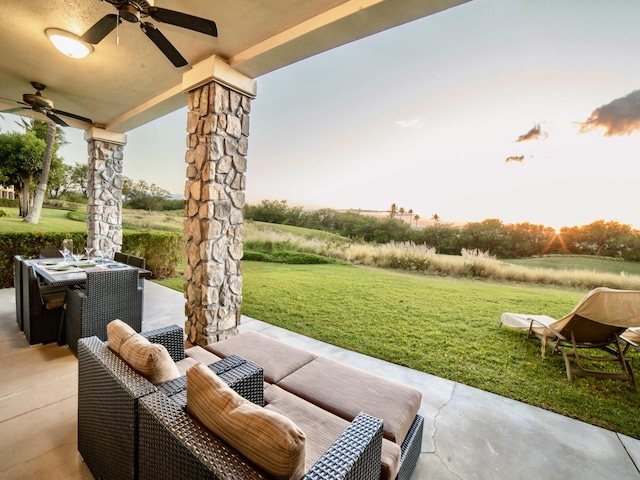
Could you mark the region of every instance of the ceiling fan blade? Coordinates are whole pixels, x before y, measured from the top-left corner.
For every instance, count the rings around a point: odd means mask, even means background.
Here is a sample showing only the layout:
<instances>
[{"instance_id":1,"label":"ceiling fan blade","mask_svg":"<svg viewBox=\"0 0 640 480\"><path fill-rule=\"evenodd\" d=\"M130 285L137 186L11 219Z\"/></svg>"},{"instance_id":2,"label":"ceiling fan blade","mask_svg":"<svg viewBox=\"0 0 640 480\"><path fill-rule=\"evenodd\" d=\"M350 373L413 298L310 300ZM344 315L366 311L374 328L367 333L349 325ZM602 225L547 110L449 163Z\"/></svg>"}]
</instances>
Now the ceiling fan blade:
<instances>
[{"instance_id":1,"label":"ceiling fan blade","mask_svg":"<svg viewBox=\"0 0 640 480\"><path fill-rule=\"evenodd\" d=\"M50 112L46 112L45 114L48 118L52 120L57 124L63 127L68 127L69 125L61 119L52 113Z\"/></svg>"},{"instance_id":2,"label":"ceiling fan blade","mask_svg":"<svg viewBox=\"0 0 640 480\"><path fill-rule=\"evenodd\" d=\"M14 108L5 110L1 110L0 113L12 113L17 112L23 110L27 110L30 108L26 107L16 107L18 108Z\"/></svg>"},{"instance_id":3,"label":"ceiling fan blade","mask_svg":"<svg viewBox=\"0 0 640 480\"><path fill-rule=\"evenodd\" d=\"M96 23L86 32L80 37L80 40L90 44L97 44L108 35L111 31L115 29L119 22L121 22L117 14L108 14L101 19Z\"/></svg>"},{"instance_id":4,"label":"ceiling fan blade","mask_svg":"<svg viewBox=\"0 0 640 480\"><path fill-rule=\"evenodd\" d=\"M89 124L93 124L93 122L91 119L74 114L60 110L52 109L51 111L52 113L76 119Z\"/></svg>"},{"instance_id":5,"label":"ceiling fan blade","mask_svg":"<svg viewBox=\"0 0 640 480\"><path fill-rule=\"evenodd\" d=\"M176 67L181 67L187 65L187 61L159 30L150 22L145 22L140 24L140 27L147 36L163 53L172 63Z\"/></svg>"},{"instance_id":6,"label":"ceiling fan blade","mask_svg":"<svg viewBox=\"0 0 640 480\"><path fill-rule=\"evenodd\" d=\"M170 24L202 33L216 37L218 36L217 26L213 21L166 9L157 7L150 7L148 10L149 15L157 21Z\"/></svg>"}]
</instances>

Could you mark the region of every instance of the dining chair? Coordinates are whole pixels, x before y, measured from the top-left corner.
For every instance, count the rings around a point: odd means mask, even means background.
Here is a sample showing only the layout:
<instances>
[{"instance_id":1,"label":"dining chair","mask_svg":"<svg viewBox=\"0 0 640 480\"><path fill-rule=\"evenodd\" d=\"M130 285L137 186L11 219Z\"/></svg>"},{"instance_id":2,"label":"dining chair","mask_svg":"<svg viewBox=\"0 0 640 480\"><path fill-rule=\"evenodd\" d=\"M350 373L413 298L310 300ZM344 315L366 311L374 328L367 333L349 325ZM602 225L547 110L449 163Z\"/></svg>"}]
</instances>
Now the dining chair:
<instances>
[{"instance_id":1,"label":"dining chair","mask_svg":"<svg viewBox=\"0 0 640 480\"><path fill-rule=\"evenodd\" d=\"M65 287L53 287L41 286L33 266L27 261L22 261L22 313L23 331L30 345L42 343L50 343L58 340L59 325L63 315L63 307L66 291Z\"/></svg>"},{"instance_id":2,"label":"dining chair","mask_svg":"<svg viewBox=\"0 0 640 480\"><path fill-rule=\"evenodd\" d=\"M77 356L77 345L78 339L95 335L103 341L107 339L106 327L108 323L115 319L119 319L131 326L137 332L141 332L143 300L143 289L138 286L138 270L130 268L91 271L87 272L86 288L68 288L65 303L64 332L66 344Z\"/></svg>"},{"instance_id":3,"label":"dining chair","mask_svg":"<svg viewBox=\"0 0 640 480\"><path fill-rule=\"evenodd\" d=\"M128 264L129 259L130 255L119 251L115 251L117 252L114 252L114 256L113 260L120 263L127 264Z\"/></svg>"}]
</instances>

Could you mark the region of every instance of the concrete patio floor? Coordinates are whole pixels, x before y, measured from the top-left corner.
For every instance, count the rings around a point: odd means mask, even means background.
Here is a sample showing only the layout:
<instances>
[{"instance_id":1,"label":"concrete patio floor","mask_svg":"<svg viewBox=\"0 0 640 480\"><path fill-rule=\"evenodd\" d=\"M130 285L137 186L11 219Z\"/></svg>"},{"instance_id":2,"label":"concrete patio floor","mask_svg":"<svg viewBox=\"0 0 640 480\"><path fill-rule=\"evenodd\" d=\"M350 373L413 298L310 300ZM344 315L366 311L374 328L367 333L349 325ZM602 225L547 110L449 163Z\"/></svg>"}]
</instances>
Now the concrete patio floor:
<instances>
[{"instance_id":1,"label":"concrete patio floor","mask_svg":"<svg viewBox=\"0 0 640 480\"><path fill-rule=\"evenodd\" d=\"M560 478L600 479L605 478L640 479L640 441L632 438L470 387L342 349L244 316L240 331L256 330L285 342L420 389L424 395L420 411L425 419L422 453L412 479L527 479ZM70 480L93 478L77 451L76 429L77 389L77 360L69 349L52 344L29 347L15 320L15 289L0 289L0 479L29 479L39 477ZM143 330L184 322L184 299L180 293L146 281Z\"/></svg>"}]
</instances>

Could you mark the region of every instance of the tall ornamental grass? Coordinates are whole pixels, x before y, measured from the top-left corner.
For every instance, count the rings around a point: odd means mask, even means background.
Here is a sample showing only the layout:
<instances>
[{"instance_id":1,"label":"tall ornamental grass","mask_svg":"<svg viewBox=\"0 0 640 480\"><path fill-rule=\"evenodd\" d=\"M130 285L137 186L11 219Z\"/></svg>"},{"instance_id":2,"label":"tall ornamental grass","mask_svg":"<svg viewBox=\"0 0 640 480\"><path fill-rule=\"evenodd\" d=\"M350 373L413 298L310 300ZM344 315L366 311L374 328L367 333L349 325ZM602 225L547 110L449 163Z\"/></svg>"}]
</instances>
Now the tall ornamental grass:
<instances>
[{"instance_id":1,"label":"tall ornamental grass","mask_svg":"<svg viewBox=\"0 0 640 480\"><path fill-rule=\"evenodd\" d=\"M603 273L586 270L562 270L521 266L498 260L494 257L478 250L463 250L461 256L437 254L435 248L408 242L391 242L387 244L372 244L356 242L346 243L343 240L301 236L292 233L263 228L251 223L247 223L245 243L249 245L253 242L266 242L281 244L285 248L295 251L325 256L353 264L380 268L397 269L427 274L472 278L480 278L501 281L561 286L590 289L602 286L619 289L640 289L640 276L623 273Z\"/></svg>"}]
</instances>

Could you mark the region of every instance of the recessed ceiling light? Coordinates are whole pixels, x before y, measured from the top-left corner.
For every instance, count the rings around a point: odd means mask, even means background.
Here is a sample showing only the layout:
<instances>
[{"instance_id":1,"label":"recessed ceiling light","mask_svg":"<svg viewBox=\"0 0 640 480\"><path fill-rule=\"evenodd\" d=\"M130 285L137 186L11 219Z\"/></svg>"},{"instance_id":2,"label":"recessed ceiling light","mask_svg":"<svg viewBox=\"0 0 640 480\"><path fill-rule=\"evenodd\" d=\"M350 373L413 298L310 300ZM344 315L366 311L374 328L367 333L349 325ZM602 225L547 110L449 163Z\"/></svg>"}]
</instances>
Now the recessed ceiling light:
<instances>
[{"instance_id":1,"label":"recessed ceiling light","mask_svg":"<svg viewBox=\"0 0 640 480\"><path fill-rule=\"evenodd\" d=\"M93 51L93 46L80 40L78 36L66 31L54 28L47 28L45 33L53 44L59 51L68 56L74 58L84 58Z\"/></svg>"}]
</instances>

